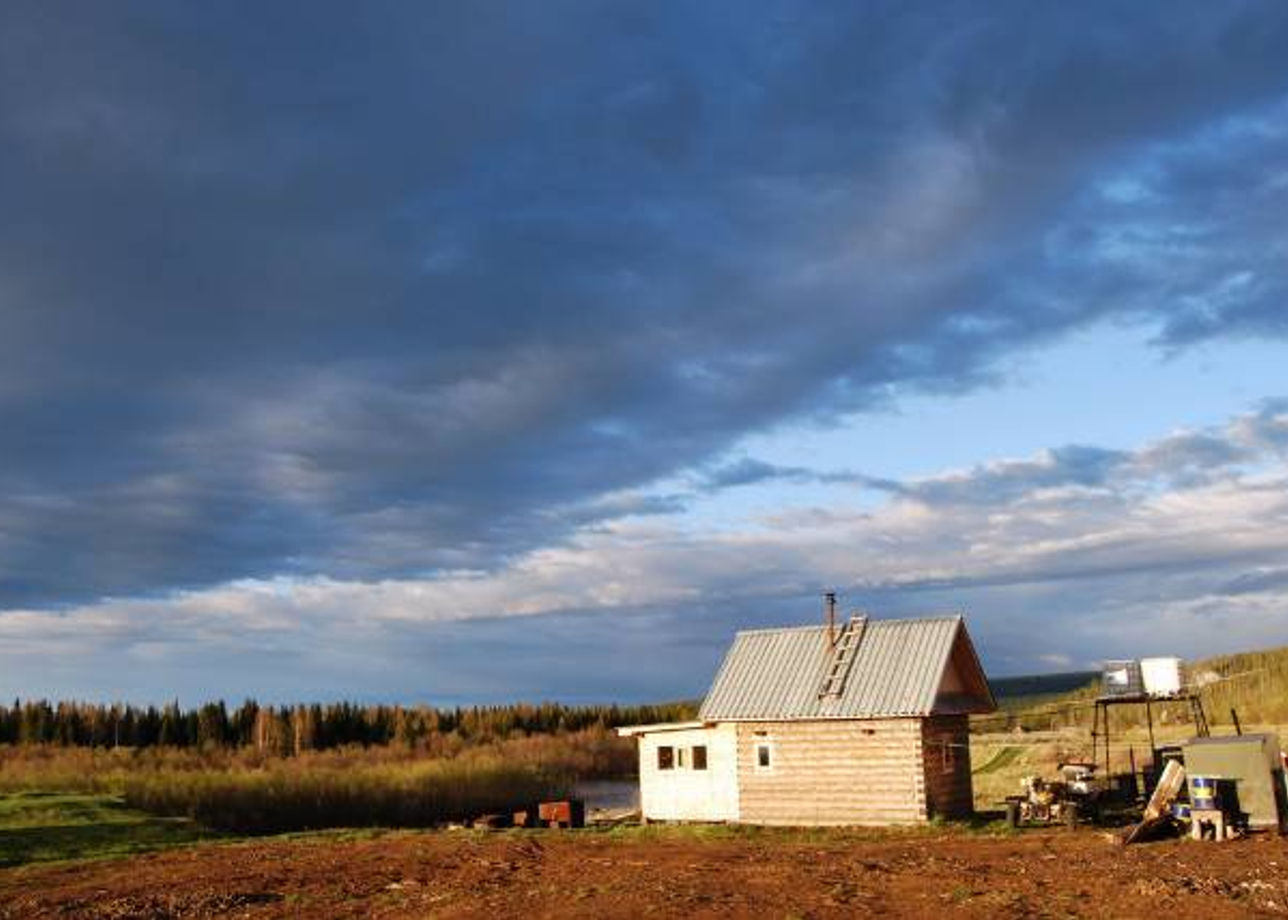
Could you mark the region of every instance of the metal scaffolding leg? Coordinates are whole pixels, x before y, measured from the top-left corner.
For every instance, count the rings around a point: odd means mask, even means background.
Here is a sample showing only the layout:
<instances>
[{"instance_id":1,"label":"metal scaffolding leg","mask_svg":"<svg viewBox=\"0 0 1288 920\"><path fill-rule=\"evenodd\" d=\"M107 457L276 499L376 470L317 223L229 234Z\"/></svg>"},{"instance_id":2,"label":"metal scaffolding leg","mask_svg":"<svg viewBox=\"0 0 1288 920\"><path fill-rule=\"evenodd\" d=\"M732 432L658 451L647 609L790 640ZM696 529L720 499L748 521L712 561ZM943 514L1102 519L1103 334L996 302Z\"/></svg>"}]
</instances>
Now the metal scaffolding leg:
<instances>
[{"instance_id":1,"label":"metal scaffolding leg","mask_svg":"<svg viewBox=\"0 0 1288 920\"><path fill-rule=\"evenodd\" d=\"M1193 722L1195 727L1197 737L1209 737L1210 733L1203 706L1199 696L1197 694L1190 696L1191 712Z\"/></svg>"}]
</instances>

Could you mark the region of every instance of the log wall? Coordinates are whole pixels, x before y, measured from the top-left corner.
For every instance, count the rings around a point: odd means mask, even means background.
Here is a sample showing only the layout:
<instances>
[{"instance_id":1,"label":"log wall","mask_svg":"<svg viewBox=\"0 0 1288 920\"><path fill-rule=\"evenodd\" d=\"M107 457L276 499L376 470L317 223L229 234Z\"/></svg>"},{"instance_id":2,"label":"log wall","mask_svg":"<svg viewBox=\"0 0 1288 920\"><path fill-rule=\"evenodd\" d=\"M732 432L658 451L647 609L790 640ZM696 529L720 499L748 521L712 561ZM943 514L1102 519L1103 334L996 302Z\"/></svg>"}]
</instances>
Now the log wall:
<instances>
[{"instance_id":1,"label":"log wall","mask_svg":"<svg viewBox=\"0 0 1288 920\"><path fill-rule=\"evenodd\" d=\"M746 823L792 825L878 825L923 823L927 818L926 771L922 762L923 738L921 719L825 720L784 722L743 722L737 724L737 752L739 820ZM757 763L757 744L770 744L771 765L766 769Z\"/></svg>"},{"instance_id":2,"label":"log wall","mask_svg":"<svg viewBox=\"0 0 1288 920\"><path fill-rule=\"evenodd\" d=\"M972 789L968 718L964 715L930 717L922 721L922 746L923 750L927 817L964 818L973 814L973 793Z\"/></svg>"}]
</instances>

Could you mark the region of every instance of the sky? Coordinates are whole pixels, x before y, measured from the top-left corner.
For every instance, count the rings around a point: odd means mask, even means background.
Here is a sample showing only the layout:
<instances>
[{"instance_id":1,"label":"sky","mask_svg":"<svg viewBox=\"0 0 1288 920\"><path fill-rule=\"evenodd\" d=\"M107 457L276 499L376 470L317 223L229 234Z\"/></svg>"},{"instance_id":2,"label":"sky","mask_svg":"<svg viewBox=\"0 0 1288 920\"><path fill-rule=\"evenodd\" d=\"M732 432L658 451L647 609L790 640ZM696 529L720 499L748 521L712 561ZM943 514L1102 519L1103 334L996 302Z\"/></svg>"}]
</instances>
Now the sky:
<instances>
[{"instance_id":1,"label":"sky","mask_svg":"<svg viewBox=\"0 0 1288 920\"><path fill-rule=\"evenodd\" d=\"M119 3L14 0L0 8L0 695L145 702L371 700L448 705L516 700L653 701L701 696L736 629L818 623L824 589L872 617L962 612L990 675L1084 669L1107 657L1204 654L1288 643L1288 12L1281 2L1087 4L863 2Z\"/></svg>"}]
</instances>

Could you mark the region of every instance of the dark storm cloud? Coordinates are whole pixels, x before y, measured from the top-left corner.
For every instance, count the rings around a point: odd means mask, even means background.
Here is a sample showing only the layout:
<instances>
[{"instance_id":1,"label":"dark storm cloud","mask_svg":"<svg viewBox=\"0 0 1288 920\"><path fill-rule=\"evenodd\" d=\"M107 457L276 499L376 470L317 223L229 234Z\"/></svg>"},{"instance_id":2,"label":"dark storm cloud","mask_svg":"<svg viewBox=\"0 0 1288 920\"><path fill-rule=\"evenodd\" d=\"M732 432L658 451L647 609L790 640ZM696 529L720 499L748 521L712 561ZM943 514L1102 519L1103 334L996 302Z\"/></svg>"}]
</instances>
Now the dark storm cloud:
<instances>
[{"instance_id":1,"label":"dark storm cloud","mask_svg":"<svg viewBox=\"0 0 1288 920\"><path fill-rule=\"evenodd\" d=\"M506 6L9 4L0 17L0 607L43 605L287 573L369 578L491 568L605 518L678 508L683 496L643 505L628 490L709 463L741 435L790 416L862 409L907 388L964 389L986 378L992 356L1109 314L1159 320L1169 347L1224 333L1283 334L1283 163L1288 9L1279 4L930 7L568 3ZM1016 476L1094 486L1118 460L1110 453L1074 450L1047 469L999 471L987 488L1002 499ZM796 474L745 467L712 472L711 487Z\"/></svg>"}]
</instances>

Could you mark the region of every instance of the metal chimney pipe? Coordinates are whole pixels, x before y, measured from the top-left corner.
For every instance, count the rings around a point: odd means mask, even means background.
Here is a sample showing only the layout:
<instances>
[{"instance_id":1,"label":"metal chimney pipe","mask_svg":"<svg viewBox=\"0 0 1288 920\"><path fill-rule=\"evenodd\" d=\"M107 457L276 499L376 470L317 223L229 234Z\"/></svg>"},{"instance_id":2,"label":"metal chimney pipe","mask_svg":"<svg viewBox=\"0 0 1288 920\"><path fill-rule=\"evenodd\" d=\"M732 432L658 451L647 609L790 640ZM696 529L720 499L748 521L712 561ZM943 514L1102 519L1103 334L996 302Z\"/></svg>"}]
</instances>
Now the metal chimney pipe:
<instances>
[{"instance_id":1,"label":"metal chimney pipe","mask_svg":"<svg viewBox=\"0 0 1288 920\"><path fill-rule=\"evenodd\" d=\"M827 640L829 649L834 648L836 643L836 613L837 595L835 591L828 591L824 593L825 609L825 621L827 629Z\"/></svg>"}]
</instances>

